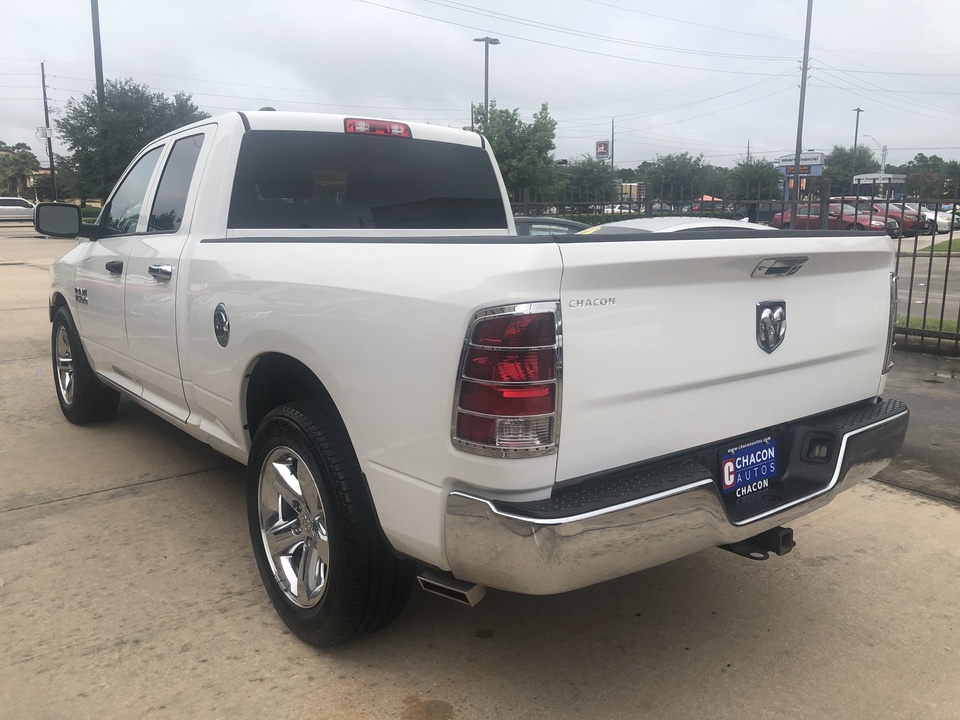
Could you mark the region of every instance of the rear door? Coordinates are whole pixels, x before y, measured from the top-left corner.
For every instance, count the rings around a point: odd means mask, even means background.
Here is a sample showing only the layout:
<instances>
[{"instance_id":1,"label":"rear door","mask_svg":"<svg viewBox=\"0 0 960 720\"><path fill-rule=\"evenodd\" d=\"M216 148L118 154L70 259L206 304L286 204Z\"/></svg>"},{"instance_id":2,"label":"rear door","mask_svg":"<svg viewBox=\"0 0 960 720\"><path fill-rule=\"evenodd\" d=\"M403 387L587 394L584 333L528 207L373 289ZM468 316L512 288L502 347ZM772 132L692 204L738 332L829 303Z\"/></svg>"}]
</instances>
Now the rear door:
<instances>
[{"instance_id":1,"label":"rear door","mask_svg":"<svg viewBox=\"0 0 960 720\"><path fill-rule=\"evenodd\" d=\"M161 172L142 233L137 235L130 249L125 290L125 317L130 359L142 384L142 398L179 421L185 421L189 412L184 394L177 344L176 298L180 277L181 257L188 235L192 210L200 174L216 125L209 125L168 140Z\"/></svg>"},{"instance_id":2,"label":"rear door","mask_svg":"<svg viewBox=\"0 0 960 720\"><path fill-rule=\"evenodd\" d=\"M561 288L563 362L558 482L646 460L745 434L876 396L886 345L893 252L889 237L863 233L838 238L758 230L741 238L715 233L648 233L628 241L573 240L559 243L564 265ZM782 342L771 350L761 346L762 309L782 306L786 321ZM766 273L757 269L773 260L789 261L806 258L794 275Z\"/></svg>"}]
</instances>

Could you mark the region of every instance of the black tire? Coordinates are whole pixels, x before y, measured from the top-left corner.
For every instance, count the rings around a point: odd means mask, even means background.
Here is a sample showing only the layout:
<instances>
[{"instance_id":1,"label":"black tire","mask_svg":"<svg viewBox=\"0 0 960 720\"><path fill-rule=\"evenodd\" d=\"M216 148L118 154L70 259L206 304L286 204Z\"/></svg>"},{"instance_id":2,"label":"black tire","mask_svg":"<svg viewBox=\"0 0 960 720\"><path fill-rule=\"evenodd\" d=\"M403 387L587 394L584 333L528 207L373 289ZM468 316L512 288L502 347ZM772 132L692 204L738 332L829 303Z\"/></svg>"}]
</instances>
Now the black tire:
<instances>
[{"instance_id":1,"label":"black tire","mask_svg":"<svg viewBox=\"0 0 960 720\"><path fill-rule=\"evenodd\" d=\"M102 384L91 367L85 353L75 324L67 307L62 305L56 312L53 320L51 338L51 354L55 388L62 413L72 424L82 424L107 420L114 416L118 407L120 395L117 391Z\"/></svg>"},{"instance_id":2,"label":"black tire","mask_svg":"<svg viewBox=\"0 0 960 720\"><path fill-rule=\"evenodd\" d=\"M403 610L413 585L414 564L395 555L383 539L357 458L338 419L332 422L315 402L303 402L277 408L265 417L255 435L247 470L247 504L249 528L256 562L267 594L284 623L302 640L321 647L335 646L386 626ZM284 489L299 488L293 493L277 492L281 472L288 479ZM267 542L275 542L274 551L268 555ZM317 571L306 578L304 567Z\"/></svg>"}]
</instances>

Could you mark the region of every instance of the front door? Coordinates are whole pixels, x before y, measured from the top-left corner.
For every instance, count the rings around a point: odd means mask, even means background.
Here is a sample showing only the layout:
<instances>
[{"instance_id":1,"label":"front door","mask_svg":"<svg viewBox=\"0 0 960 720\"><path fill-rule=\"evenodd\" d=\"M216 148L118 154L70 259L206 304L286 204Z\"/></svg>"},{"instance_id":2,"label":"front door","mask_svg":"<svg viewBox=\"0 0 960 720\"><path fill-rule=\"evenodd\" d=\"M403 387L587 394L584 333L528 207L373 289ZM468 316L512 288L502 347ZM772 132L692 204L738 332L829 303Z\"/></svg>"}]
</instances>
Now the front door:
<instances>
[{"instance_id":1,"label":"front door","mask_svg":"<svg viewBox=\"0 0 960 720\"><path fill-rule=\"evenodd\" d=\"M158 147L151 150L138 159L118 185L99 219L99 239L92 241L83 261L76 267L74 289L78 321L87 355L97 372L134 395L140 395L139 379L129 357L124 315L124 289L129 254L135 242L141 211L163 149Z\"/></svg>"}]
</instances>

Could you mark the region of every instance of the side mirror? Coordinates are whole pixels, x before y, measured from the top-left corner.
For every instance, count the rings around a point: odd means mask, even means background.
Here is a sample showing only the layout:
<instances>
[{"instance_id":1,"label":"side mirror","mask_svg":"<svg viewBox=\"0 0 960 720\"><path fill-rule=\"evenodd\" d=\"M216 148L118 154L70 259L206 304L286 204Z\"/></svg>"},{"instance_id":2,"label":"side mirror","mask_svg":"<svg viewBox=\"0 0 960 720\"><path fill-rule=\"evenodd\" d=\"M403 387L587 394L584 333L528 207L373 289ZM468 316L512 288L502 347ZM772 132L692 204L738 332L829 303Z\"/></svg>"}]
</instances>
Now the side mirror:
<instances>
[{"instance_id":1,"label":"side mirror","mask_svg":"<svg viewBox=\"0 0 960 720\"><path fill-rule=\"evenodd\" d=\"M80 208L72 204L58 203L39 203L36 207L34 213L34 226L39 234L55 237L77 237L81 234L82 224L82 217Z\"/></svg>"},{"instance_id":2,"label":"side mirror","mask_svg":"<svg viewBox=\"0 0 960 720\"><path fill-rule=\"evenodd\" d=\"M834 211L830 211L828 214L828 217L835 218L840 217L840 214Z\"/></svg>"}]
</instances>

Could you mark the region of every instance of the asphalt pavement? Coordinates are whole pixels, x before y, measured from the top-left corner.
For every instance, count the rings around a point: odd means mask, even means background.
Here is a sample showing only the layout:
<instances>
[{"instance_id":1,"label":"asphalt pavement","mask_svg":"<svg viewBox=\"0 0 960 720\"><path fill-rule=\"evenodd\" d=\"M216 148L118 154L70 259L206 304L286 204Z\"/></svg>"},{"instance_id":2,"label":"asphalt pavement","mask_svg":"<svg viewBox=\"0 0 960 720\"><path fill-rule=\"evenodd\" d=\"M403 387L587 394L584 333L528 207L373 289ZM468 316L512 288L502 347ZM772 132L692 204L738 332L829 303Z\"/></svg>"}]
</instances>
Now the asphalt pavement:
<instances>
[{"instance_id":1,"label":"asphalt pavement","mask_svg":"<svg viewBox=\"0 0 960 720\"><path fill-rule=\"evenodd\" d=\"M904 450L876 481L868 481L841 495L834 503L793 523L798 547L787 556L758 563L715 549L591 588L552 597L527 597L493 591L474 609L415 591L405 612L387 629L346 647L320 652L287 633L264 594L252 557L246 525L242 468L130 402L123 401L116 421L81 428L64 421L53 393L46 300L49 264L74 243L38 238L26 227L0 226L0 668L0 717L18 720L133 718L397 718L401 720L708 718L712 720L862 718L932 720L960 718L960 429L957 425L960 361L897 351L887 394L905 399L913 413Z\"/></svg>"}]
</instances>

